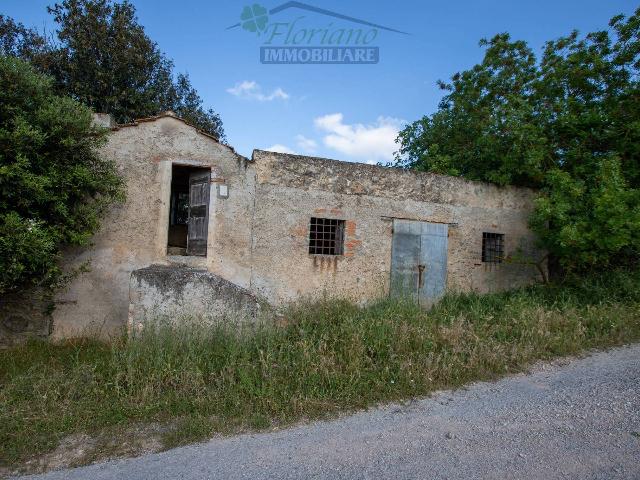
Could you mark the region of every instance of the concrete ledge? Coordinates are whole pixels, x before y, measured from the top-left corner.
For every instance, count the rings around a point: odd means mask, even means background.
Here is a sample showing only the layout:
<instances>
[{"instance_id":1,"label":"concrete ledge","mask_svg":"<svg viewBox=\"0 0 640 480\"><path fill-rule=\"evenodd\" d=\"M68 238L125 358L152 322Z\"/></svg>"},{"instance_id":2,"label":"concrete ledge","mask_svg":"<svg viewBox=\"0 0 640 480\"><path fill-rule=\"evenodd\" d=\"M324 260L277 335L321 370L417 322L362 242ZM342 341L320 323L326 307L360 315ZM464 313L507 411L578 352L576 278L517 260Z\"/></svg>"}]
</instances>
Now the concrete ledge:
<instances>
[{"instance_id":1,"label":"concrete ledge","mask_svg":"<svg viewBox=\"0 0 640 480\"><path fill-rule=\"evenodd\" d=\"M168 321L173 324L214 324L220 322L234 323L238 324L256 321L263 304L249 291L205 270L181 266L152 265L132 272L130 281L129 328L138 328L147 322Z\"/></svg>"}]
</instances>

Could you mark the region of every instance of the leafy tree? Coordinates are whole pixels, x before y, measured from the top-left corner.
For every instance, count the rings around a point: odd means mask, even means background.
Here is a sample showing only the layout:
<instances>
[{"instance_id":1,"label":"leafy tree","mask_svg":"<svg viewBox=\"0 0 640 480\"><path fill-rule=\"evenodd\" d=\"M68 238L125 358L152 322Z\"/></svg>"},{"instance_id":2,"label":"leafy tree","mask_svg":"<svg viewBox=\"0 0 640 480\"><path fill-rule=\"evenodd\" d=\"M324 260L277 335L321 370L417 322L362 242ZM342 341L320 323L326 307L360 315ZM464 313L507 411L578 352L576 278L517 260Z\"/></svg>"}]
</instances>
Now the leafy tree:
<instances>
[{"instance_id":1,"label":"leafy tree","mask_svg":"<svg viewBox=\"0 0 640 480\"><path fill-rule=\"evenodd\" d=\"M175 92L175 96L171 104L171 109L181 118L205 132L212 134L222 140L225 139L222 121L219 115L212 109L205 110L202 106L202 100L198 93L192 86L187 74L178 74L174 87Z\"/></svg>"},{"instance_id":2,"label":"leafy tree","mask_svg":"<svg viewBox=\"0 0 640 480\"><path fill-rule=\"evenodd\" d=\"M524 41L512 41L507 33L480 42L486 49L484 60L471 69L454 75L449 83L439 82L446 93L435 113L408 125L399 135L400 148L396 166L463 176L475 180L540 188L540 196L531 222L545 248L568 270L601 268L621 263L637 262L640 252L640 76L640 12L639 8L632 17L616 16L609 22L610 29L591 33L582 38L576 31L565 37L547 43L539 60Z\"/></svg>"},{"instance_id":3,"label":"leafy tree","mask_svg":"<svg viewBox=\"0 0 640 480\"><path fill-rule=\"evenodd\" d=\"M159 49L158 45L149 38L136 18L134 6L127 2L118 3L111 0L65 0L48 8L59 27L56 42L41 36L35 31L16 23L12 19L0 17L0 53L19 57L30 61L41 71L54 77L58 93L70 95L99 112L112 114L118 122L123 123L142 117L151 116L167 110L172 110L200 129L224 140L224 131L220 116L211 109L204 109L202 100L190 82L188 75L173 73L174 65Z\"/></svg>"},{"instance_id":4,"label":"leafy tree","mask_svg":"<svg viewBox=\"0 0 640 480\"><path fill-rule=\"evenodd\" d=\"M40 55L48 53L50 50L47 39L34 30L26 28L24 25L15 22L13 19L0 15L0 51L4 55L14 56L28 59L32 61Z\"/></svg>"},{"instance_id":5,"label":"leafy tree","mask_svg":"<svg viewBox=\"0 0 640 480\"><path fill-rule=\"evenodd\" d=\"M640 249L640 190L630 188L623 175L619 160L615 158L608 158L593 164L594 171L579 177L558 169L551 170L547 175L545 193L536 200L536 207L531 222L546 247L559 258L565 260L565 265L572 268L581 267L606 267L610 265L636 263Z\"/></svg>"},{"instance_id":6,"label":"leafy tree","mask_svg":"<svg viewBox=\"0 0 640 480\"><path fill-rule=\"evenodd\" d=\"M100 157L95 150L105 141L105 131L92 126L92 111L71 98L55 95L52 79L36 72L28 63L13 57L0 56L0 293L36 286L47 288L54 287L63 277L57 263L61 248L67 245L85 245L98 227L101 215L112 202L122 198L122 185L114 164Z\"/></svg>"}]
</instances>

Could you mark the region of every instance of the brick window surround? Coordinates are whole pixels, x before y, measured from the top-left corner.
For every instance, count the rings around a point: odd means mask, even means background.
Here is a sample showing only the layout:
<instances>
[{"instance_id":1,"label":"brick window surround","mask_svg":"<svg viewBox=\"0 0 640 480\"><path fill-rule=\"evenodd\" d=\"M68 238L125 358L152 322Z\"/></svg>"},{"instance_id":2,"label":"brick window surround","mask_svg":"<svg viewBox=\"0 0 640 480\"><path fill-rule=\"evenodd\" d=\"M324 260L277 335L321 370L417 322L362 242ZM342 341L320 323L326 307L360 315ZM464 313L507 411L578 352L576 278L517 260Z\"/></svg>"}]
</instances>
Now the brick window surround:
<instances>
[{"instance_id":1,"label":"brick window surround","mask_svg":"<svg viewBox=\"0 0 640 480\"><path fill-rule=\"evenodd\" d=\"M339 256L344 254L344 244L345 224L344 220L315 217L311 217L309 225L309 254L314 255L320 255Z\"/></svg>"}]
</instances>

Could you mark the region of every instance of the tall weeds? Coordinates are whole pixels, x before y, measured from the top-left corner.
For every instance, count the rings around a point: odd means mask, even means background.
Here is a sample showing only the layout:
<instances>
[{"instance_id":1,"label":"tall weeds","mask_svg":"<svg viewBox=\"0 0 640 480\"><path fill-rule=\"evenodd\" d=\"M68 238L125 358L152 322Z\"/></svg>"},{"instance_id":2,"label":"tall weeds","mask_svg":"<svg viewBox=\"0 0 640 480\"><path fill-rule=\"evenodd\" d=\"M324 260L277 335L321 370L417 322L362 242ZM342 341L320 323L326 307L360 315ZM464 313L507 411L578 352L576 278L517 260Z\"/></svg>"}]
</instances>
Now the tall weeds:
<instances>
[{"instance_id":1,"label":"tall weeds","mask_svg":"<svg viewBox=\"0 0 640 480\"><path fill-rule=\"evenodd\" d=\"M340 299L295 305L285 313L285 326L260 325L239 330L221 324L213 327L150 325L129 338L110 344L81 340L59 344L35 343L0 352L0 459L9 464L54 448L62 437L74 432L94 432L103 428L139 422L167 422L167 446L205 437L216 431L225 432L279 425L429 393L434 390L519 371L536 360L640 340L640 273L614 273L603 277L482 296L473 294L450 294L428 313L409 303L385 299L362 309Z\"/></svg>"}]
</instances>

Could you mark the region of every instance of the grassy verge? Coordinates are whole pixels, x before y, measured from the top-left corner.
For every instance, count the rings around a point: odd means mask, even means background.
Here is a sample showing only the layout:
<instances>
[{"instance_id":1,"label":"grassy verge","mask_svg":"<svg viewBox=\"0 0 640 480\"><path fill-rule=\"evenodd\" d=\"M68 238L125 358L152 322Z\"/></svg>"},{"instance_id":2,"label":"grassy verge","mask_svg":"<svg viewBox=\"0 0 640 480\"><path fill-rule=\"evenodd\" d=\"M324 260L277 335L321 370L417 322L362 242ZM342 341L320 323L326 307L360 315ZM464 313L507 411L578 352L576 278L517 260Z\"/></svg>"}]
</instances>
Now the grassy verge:
<instances>
[{"instance_id":1,"label":"grassy verge","mask_svg":"<svg viewBox=\"0 0 640 480\"><path fill-rule=\"evenodd\" d=\"M84 340L60 344L34 343L0 352L0 460L7 465L17 464L29 457L54 449L62 438L73 433L94 433L147 422L172 425L163 432L165 447L205 438L213 433L274 426L426 394L433 390L519 371L537 360L640 340L640 273L617 273L562 285L540 286L494 295L450 295L428 313L410 305L387 300L362 309L341 301L298 306L287 313L287 327L261 327L242 335L224 328L147 329L135 338L110 345Z\"/></svg>"}]
</instances>

